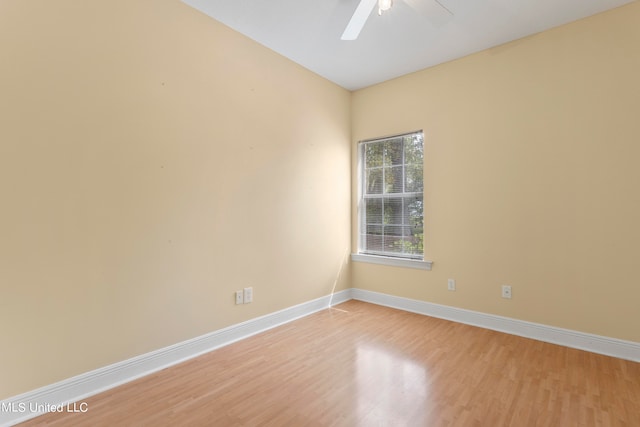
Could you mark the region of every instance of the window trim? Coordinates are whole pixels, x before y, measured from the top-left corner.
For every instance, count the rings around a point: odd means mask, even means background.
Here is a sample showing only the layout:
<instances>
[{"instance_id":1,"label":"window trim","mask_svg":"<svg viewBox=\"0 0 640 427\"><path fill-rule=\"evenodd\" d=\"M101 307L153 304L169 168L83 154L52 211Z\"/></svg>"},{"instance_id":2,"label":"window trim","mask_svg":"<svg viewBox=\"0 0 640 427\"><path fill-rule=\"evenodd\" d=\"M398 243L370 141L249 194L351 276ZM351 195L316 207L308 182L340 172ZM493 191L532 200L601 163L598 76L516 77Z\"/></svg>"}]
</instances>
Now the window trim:
<instances>
[{"instance_id":1,"label":"window trim","mask_svg":"<svg viewBox=\"0 0 640 427\"><path fill-rule=\"evenodd\" d=\"M432 270L433 261L404 258L398 258L387 256L374 255L358 253L351 253L351 260L355 262L361 262L389 266L411 268L430 271Z\"/></svg>"},{"instance_id":2,"label":"window trim","mask_svg":"<svg viewBox=\"0 0 640 427\"><path fill-rule=\"evenodd\" d=\"M424 145L424 131L422 129L383 137L360 140L357 145L357 239L357 245L356 252L351 254L351 260L357 262L362 262L399 267L413 268L424 270L431 270L433 262L425 259L424 249L421 257L413 258L409 256L395 256L360 252L362 245L361 238L363 189L363 176L364 170L362 150L363 144L380 141L421 133L423 138L423 147ZM424 201L424 187L421 193ZM423 228L424 226L424 215L423 217Z\"/></svg>"}]
</instances>

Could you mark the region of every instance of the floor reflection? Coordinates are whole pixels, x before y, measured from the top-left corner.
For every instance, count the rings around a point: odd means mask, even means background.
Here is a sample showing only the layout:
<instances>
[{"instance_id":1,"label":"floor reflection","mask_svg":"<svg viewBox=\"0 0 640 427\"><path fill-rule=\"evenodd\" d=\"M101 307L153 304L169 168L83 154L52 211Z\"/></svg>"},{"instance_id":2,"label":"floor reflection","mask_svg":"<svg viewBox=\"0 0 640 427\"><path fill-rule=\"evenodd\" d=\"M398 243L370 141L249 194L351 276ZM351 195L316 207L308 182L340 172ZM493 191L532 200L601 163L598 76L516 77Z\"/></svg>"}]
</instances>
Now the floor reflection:
<instances>
[{"instance_id":1,"label":"floor reflection","mask_svg":"<svg viewBox=\"0 0 640 427\"><path fill-rule=\"evenodd\" d=\"M363 344L357 348L356 370L357 394L357 406L359 425L364 426L391 426L415 425L416 421L423 419L424 405L428 387L425 368L401 354L385 348L368 344Z\"/></svg>"}]
</instances>

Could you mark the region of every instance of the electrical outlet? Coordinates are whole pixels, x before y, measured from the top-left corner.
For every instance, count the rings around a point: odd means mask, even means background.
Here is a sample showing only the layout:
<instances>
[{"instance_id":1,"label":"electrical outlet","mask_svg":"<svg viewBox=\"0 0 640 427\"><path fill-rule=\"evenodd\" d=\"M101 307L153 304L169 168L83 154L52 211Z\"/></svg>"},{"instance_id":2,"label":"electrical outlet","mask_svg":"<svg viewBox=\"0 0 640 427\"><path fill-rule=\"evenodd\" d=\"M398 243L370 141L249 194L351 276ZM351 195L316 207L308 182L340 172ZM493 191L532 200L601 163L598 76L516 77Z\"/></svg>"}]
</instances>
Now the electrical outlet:
<instances>
[{"instance_id":1,"label":"electrical outlet","mask_svg":"<svg viewBox=\"0 0 640 427\"><path fill-rule=\"evenodd\" d=\"M447 286L449 291L455 291L456 289L456 283L454 279L448 279Z\"/></svg>"},{"instance_id":2,"label":"electrical outlet","mask_svg":"<svg viewBox=\"0 0 640 427\"><path fill-rule=\"evenodd\" d=\"M244 299L243 292L242 290L237 290L235 293L235 304L237 305L242 304L244 303Z\"/></svg>"},{"instance_id":3,"label":"electrical outlet","mask_svg":"<svg viewBox=\"0 0 640 427\"><path fill-rule=\"evenodd\" d=\"M512 297L512 290L510 285L502 285L502 298L511 299Z\"/></svg>"},{"instance_id":4,"label":"electrical outlet","mask_svg":"<svg viewBox=\"0 0 640 427\"><path fill-rule=\"evenodd\" d=\"M253 288L251 287L248 287L244 288L244 303L247 304L252 302L253 300Z\"/></svg>"}]
</instances>

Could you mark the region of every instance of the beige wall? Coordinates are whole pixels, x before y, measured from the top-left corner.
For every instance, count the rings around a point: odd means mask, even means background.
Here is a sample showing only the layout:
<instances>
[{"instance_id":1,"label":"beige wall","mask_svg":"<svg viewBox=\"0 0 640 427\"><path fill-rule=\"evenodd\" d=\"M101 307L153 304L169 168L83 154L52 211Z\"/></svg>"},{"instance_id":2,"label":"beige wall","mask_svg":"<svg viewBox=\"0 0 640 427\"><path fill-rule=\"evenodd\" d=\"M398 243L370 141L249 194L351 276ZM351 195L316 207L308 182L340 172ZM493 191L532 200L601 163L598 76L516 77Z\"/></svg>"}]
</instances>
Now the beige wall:
<instances>
[{"instance_id":1,"label":"beige wall","mask_svg":"<svg viewBox=\"0 0 640 427\"><path fill-rule=\"evenodd\" d=\"M626 7L357 92L352 95L174 0L59 1L5 0L0 3L0 213L0 399L330 293L355 233L355 216L350 216L350 157L355 147L350 141L424 128L426 137L427 257L436 262L431 273L356 263L339 278L336 290L356 287L640 342L636 307L640 296L635 268L640 238L639 146L640 3ZM233 291L249 285L255 288L254 304L233 306ZM499 286L512 284L514 300L500 299ZM445 291L448 277L457 279L458 291Z\"/></svg>"},{"instance_id":2,"label":"beige wall","mask_svg":"<svg viewBox=\"0 0 640 427\"><path fill-rule=\"evenodd\" d=\"M37 0L3 0L0 4L0 324L0 395L1 399L255 317L329 294L350 244L350 130L350 93L234 32L176 0L57 1ZM253 285L255 303L235 307L233 291ZM350 286L346 269L336 290Z\"/></svg>"},{"instance_id":3,"label":"beige wall","mask_svg":"<svg viewBox=\"0 0 640 427\"><path fill-rule=\"evenodd\" d=\"M360 288L628 340L640 342L638 259L640 254L640 2L599 15L353 93L352 133L354 141L424 128L425 135L426 257L434 261L433 271L427 272L356 263L352 267L352 285ZM513 285L513 300L500 298L500 285ZM447 278L457 279L457 292L447 292ZM356 247L355 201L351 240Z\"/></svg>"}]
</instances>

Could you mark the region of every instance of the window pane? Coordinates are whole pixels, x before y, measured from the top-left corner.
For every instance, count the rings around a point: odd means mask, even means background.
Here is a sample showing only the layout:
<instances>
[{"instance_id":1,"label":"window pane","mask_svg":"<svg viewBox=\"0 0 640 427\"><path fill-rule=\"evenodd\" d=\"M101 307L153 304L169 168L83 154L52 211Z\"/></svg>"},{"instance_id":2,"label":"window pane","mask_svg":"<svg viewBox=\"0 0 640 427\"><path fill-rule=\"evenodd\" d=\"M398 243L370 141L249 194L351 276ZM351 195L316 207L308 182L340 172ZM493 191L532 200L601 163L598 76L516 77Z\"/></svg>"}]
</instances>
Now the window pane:
<instances>
[{"instance_id":1,"label":"window pane","mask_svg":"<svg viewBox=\"0 0 640 427\"><path fill-rule=\"evenodd\" d=\"M403 193L403 166L398 166L394 167L384 168L384 182L385 186L384 191L386 193Z\"/></svg>"},{"instance_id":2,"label":"window pane","mask_svg":"<svg viewBox=\"0 0 640 427\"><path fill-rule=\"evenodd\" d=\"M365 251L374 252L383 252L383 235L370 235L366 234L361 237L361 241L366 243L364 247Z\"/></svg>"},{"instance_id":3,"label":"window pane","mask_svg":"<svg viewBox=\"0 0 640 427\"><path fill-rule=\"evenodd\" d=\"M403 138L393 138L395 139L388 140L384 142L384 166L388 166L403 165Z\"/></svg>"},{"instance_id":4,"label":"window pane","mask_svg":"<svg viewBox=\"0 0 640 427\"><path fill-rule=\"evenodd\" d=\"M406 201L406 209L405 214L408 220L404 223L416 228L419 227L421 230L423 226L423 196L416 197L408 198Z\"/></svg>"},{"instance_id":5,"label":"window pane","mask_svg":"<svg viewBox=\"0 0 640 427\"><path fill-rule=\"evenodd\" d=\"M366 225L373 224L382 224L383 214L382 199L365 199Z\"/></svg>"},{"instance_id":6,"label":"window pane","mask_svg":"<svg viewBox=\"0 0 640 427\"><path fill-rule=\"evenodd\" d=\"M386 252L397 253L401 253L405 252L403 248L403 227L399 226L385 226L384 231L385 232L384 249Z\"/></svg>"},{"instance_id":7,"label":"window pane","mask_svg":"<svg viewBox=\"0 0 640 427\"><path fill-rule=\"evenodd\" d=\"M382 168L378 169L366 170L366 194L381 194L383 189L383 169Z\"/></svg>"},{"instance_id":8,"label":"window pane","mask_svg":"<svg viewBox=\"0 0 640 427\"><path fill-rule=\"evenodd\" d=\"M383 233L383 226L381 225L367 225L366 235L382 235Z\"/></svg>"},{"instance_id":9,"label":"window pane","mask_svg":"<svg viewBox=\"0 0 640 427\"><path fill-rule=\"evenodd\" d=\"M406 166L405 177L405 192L419 192L423 191L423 169L422 164L418 165L410 165Z\"/></svg>"},{"instance_id":10,"label":"window pane","mask_svg":"<svg viewBox=\"0 0 640 427\"><path fill-rule=\"evenodd\" d=\"M389 225L399 225L403 224L403 202L402 198L388 198L384 200L384 224Z\"/></svg>"},{"instance_id":11,"label":"window pane","mask_svg":"<svg viewBox=\"0 0 640 427\"><path fill-rule=\"evenodd\" d=\"M423 138L421 134L416 134L405 137L405 143L404 147L405 153L405 164L423 164L423 151L424 149Z\"/></svg>"},{"instance_id":12,"label":"window pane","mask_svg":"<svg viewBox=\"0 0 640 427\"><path fill-rule=\"evenodd\" d=\"M406 254L417 255L421 255L423 252L423 248L422 239L417 237L405 237L401 239L397 239L394 243L396 248L401 248L402 252Z\"/></svg>"},{"instance_id":13,"label":"window pane","mask_svg":"<svg viewBox=\"0 0 640 427\"><path fill-rule=\"evenodd\" d=\"M380 167L383 165L383 158L384 148L382 144L376 143L366 143L365 146L365 168Z\"/></svg>"},{"instance_id":14,"label":"window pane","mask_svg":"<svg viewBox=\"0 0 640 427\"><path fill-rule=\"evenodd\" d=\"M392 225L386 225L385 224L384 229L385 236L390 237L402 237L403 235L403 231L404 231L402 226Z\"/></svg>"}]
</instances>

